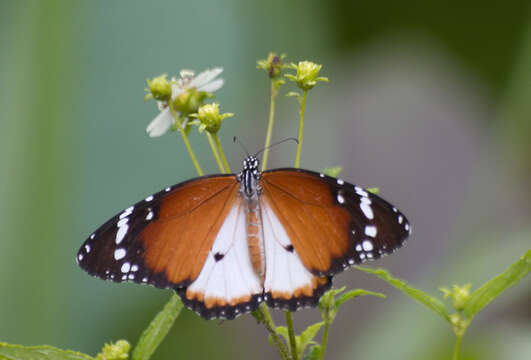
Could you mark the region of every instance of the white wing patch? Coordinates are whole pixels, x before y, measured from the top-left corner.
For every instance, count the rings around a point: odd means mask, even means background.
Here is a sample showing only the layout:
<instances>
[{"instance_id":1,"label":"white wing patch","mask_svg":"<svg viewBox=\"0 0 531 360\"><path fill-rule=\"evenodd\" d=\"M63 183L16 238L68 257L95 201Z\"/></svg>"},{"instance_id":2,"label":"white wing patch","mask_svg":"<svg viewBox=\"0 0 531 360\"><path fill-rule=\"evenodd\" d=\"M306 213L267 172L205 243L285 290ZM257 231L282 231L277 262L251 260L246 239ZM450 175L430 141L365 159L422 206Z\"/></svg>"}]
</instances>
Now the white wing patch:
<instances>
[{"instance_id":1,"label":"white wing patch","mask_svg":"<svg viewBox=\"0 0 531 360\"><path fill-rule=\"evenodd\" d=\"M251 264L247 242L245 209L242 201L237 200L222 225L213 244L212 248L202 269L196 280L190 284L186 291L186 298L190 303L191 307L205 317L224 317L231 318L249 310L262 300L261 295L263 291L259 278L254 272Z\"/></svg>"},{"instance_id":2,"label":"white wing patch","mask_svg":"<svg viewBox=\"0 0 531 360\"><path fill-rule=\"evenodd\" d=\"M264 290L267 295L267 299L268 305L275 307L292 308L297 308L304 305L306 301L298 299L314 297L318 279L305 268L292 244L286 231L273 210L266 201L262 201L262 207L266 265L266 270Z\"/></svg>"}]
</instances>

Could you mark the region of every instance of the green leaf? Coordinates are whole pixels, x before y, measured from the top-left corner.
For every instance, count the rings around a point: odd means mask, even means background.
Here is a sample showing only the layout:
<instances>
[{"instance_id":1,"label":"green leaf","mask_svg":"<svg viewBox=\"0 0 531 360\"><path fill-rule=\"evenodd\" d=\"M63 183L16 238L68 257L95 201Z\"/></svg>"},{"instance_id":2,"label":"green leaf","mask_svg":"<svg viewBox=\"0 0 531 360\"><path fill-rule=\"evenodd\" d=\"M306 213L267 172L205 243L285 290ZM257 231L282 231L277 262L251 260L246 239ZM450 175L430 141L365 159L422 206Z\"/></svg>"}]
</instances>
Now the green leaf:
<instances>
[{"instance_id":1,"label":"green leaf","mask_svg":"<svg viewBox=\"0 0 531 360\"><path fill-rule=\"evenodd\" d=\"M473 317L481 310L493 300L500 295L510 287L516 284L531 271L531 248L516 262L510 266L502 273L481 286L471 294L469 299L464 308L464 312L467 318L471 319Z\"/></svg>"},{"instance_id":2,"label":"green leaf","mask_svg":"<svg viewBox=\"0 0 531 360\"><path fill-rule=\"evenodd\" d=\"M370 295L375 296L382 298L386 298L386 295L383 294L362 289L354 289L356 290L351 290L343 294L337 298L335 303L336 305L336 309L338 308L344 303L349 300L358 296L366 295Z\"/></svg>"},{"instance_id":3,"label":"green leaf","mask_svg":"<svg viewBox=\"0 0 531 360\"><path fill-rule=\"evenodd\" d=\"M177 295L173 295L170 300L151 322L148 327L142 334L132 354L132 360L145 360L149 359L166 336L183 308L183 303Z\"/></svg>"},{"instance_id":4,"label":"green leaf","mask_svg":"<svg viewBox=\"0 0 531 360\"><path fill-rule=\"evenodd\" d=\"M326 323L323 322L319 322L309 326L302 332L300 336L297 337L297 353L301 355L304 353L306 347L311 344L315 344L315 342L313 342L313 339L319 331L321 327Z\"/></svg>"},{"instance_id":5,"label":"green leaf","mask_svg":"<svg viewBox=\"0 0 531 360\"><path fill-rule=\"evenodd\" d=\"M283 326L280 326L276 327L276 333L282 336L285 340L288 345L289 343L289 333L287 327Z\"/></svg>"},{"instance_id":6,"label":"green leaf","mask_svg":"<svg viewBox=\"0 0 531 360\"><path fill-rule=\"evenodd\" d=\"M69 350L62 350L48 345L40 346L26 346L4 343L0 342L0 359L5 360L94 360L94 358L88 355L82 353Z\"/></svg>"},{"instance_id":7,"label":"green leaf","mask_svg":"<svg viewBox=\"0 0 531 360\"><path fill-rule=\"evenodd\" d=\"M303 357L304 360L319 360L321 357L321 346L319 345L313 345L308 352L306 356Z\"/></svg>"},{"instance_id":8,"label":"green leaf","mask_svg":"<svg viewBox=\"0 0 531 360\"><path fill-rule=\"evenodd\" d=\"M437 314L451 323L451 321L447 310L442 302L418 289L415 288L409 285L404 281L394 277L387 271L383 269L373 269L359 266L355 266L356 269L372 274L384 280L394 287L398 289L418 302L424 305Z\"/></svg>"},{"instance_id":9,"label":"green leaf","mask_svg":"<svg viewBox=\"0 0 531 360\"><path fill-rule=\"evenodd\" d=\"M341 166L335 166L337 167L332 167L323 169L323 173L327 175L335 178L343 171L343 167Z\"/></svg>"}]
</instances>

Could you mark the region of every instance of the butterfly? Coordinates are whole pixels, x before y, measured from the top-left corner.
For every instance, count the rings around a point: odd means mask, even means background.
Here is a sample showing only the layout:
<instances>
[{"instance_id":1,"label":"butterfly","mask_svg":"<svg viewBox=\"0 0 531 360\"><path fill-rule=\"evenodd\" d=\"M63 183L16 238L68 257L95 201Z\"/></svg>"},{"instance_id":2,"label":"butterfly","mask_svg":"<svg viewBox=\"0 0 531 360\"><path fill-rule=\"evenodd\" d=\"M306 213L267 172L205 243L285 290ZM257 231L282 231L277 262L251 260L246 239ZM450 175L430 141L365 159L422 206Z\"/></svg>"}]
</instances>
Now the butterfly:
<instances>
[{"instance_id":1,"label":"butterfly","mask_svg":"<svg viewBox=\"0 0 531 360\"><path fill-rule=\"evenodd\" d=\"M411 233L411 227L405 216L391 204L363 188L317 172L293 168L282 168L260 172L258 158L252 155L245 158L240 174L222 174L199 177L164 189L134 204L113 217L91 234L81 247L76 258L78 265L91 275L116 282L131 282L149 284L159 288L172 288L179 294L185 305L206 319L220 318L229 319L254 310L264 301L270 307L294 311L302 307L315 306L321 295L331 287L332 277L352 265L375 259L394 251L402 245Z\"/></svg>"}]
</instances>

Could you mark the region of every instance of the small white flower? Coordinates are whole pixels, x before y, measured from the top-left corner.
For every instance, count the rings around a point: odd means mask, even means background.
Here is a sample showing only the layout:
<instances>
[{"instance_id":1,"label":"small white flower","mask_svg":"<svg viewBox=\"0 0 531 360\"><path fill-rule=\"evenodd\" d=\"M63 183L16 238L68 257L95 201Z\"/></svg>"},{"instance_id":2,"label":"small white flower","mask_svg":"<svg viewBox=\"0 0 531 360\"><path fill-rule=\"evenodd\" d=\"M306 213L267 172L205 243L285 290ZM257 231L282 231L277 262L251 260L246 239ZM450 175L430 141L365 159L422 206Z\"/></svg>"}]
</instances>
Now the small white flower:
<instances>
[{"instance_id":1,"label":"small white flower","mask_svg":"<svg viewBox=\"0 0 531 360\"><path fill-rule=\"evenodd\" d=\"M224 83L223 79L217 77L222 73L223 69L221 67L217 67L202 72L196 76L193 70L181 70L179 74L179 79L171 78L171 99L172 101L176 99L178 95L189 89L194 88L199 92L214 92L220 89ZM175 123L175 121L166 102L164 101L157 101L157 103L160 113L151 121L146 130L150 137L158 137L166 133ZM185 119L185 124L188 119Z\"/></svg>"},{"instance_id":2,"label":"small white flower","mask_svg":"<svg viewBox=\"0 0 531 360\"><path fill-rule=\"evenodd\" d=\"M197 91L214 92L220 89L224 83L223 78L216 79L217 76L222 73L223 69L221 67L217 67L202 72L194 77L195 73L190 70L181 70L179 80L172 79L172 94L171 99L173 100L180 94L190 88L196 88Z\"/></svg>"},{"instance_id":3,"label":"small white flower","mask_svg":"<svg viewBox=\"0 0 531 360\"><path fill-rule=\"evenodd\" d=\"M146 131L147 131L150 137L158 137L162 135L168 131L175 122L175 121L170 111L169 107L166 107L155 117L147 127Z\"/></svg>"}]
</instances>

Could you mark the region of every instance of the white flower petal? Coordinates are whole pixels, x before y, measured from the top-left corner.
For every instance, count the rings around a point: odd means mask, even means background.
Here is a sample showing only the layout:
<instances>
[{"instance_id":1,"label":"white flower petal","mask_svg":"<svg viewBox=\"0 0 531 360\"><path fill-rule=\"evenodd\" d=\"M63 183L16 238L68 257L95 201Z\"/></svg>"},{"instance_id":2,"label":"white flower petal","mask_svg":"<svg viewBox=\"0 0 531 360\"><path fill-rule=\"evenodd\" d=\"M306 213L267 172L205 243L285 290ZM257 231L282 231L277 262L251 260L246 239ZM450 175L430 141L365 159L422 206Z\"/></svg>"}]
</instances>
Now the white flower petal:
<instances>
[{"instance_id":1,"label":"white flower petal","mask_svg":"<svg viewBox=\"0 0 531 360\"><path fill-rule=\"evenodd\" d=\"M209 82L209 83L197 88L198 91L213 92L217 91L218 90L222 87L224 83L223 79L216 79L216 80Z\"/></svg>"},{"instance_id":2,"label":"white flower petal","mask_svg":"<svg viewBox=\"0 0 531 360\"><path fill-rule=\"evenodd\" d=\"M179 84L172 84L171 86L172 92L171 96L171 100L175 100L175 98L183 92L184 92L184 88Z\"/></svg>"},{"instance_id":3,"label":"white flower petal","mask_svg":"<svg viewBox=\"0 0 531 360\"><path fill-rule=\"evenodd\" d=\"M199 74L190 82L189 87L194 87L198 88L204 85L205 85L215 79L223 70L223 68L219 67L216 68L204 71Z\"/></svg>"},{"instance_id":4,"label":"white flower petal","mask_svg":"<svg viewBox=\"0 0 531 360\"><path fill-rule=\"evenodd\" d=\"M159 113L151 122L147 127L146 131L147 131L150 137L157 137L162 135L167 132L174 122L174 120L169 108L166 108Z\"/></svg>"}]
</instances>

